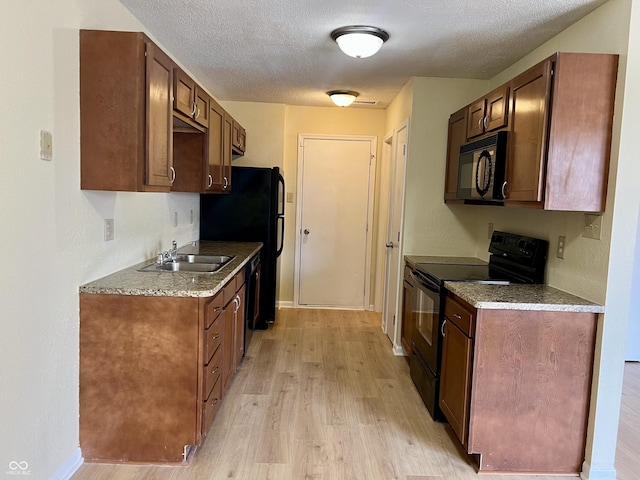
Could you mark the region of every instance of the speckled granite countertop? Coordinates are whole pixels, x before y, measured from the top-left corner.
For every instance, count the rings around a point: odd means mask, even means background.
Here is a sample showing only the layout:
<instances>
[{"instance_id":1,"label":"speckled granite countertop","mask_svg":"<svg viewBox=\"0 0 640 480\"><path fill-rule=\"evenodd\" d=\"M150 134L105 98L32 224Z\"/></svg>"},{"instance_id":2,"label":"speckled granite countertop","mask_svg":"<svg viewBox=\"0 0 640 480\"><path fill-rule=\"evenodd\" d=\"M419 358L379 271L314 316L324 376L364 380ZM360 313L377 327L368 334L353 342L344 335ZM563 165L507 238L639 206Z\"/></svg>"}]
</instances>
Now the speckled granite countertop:
<instances>
[{"instance_id":1,"label":"speckled granite countertop","mask_svg":"<svg viewBox=\"0 0 640 480\"><path fill-rule=\"evenodd\" d=\"M153 296L192 297L207 297L215 295L235 274L243 268L246 264L262 247L262 243L256 242L222 242L201 241L180 248L178 253L188 253L208 255L227 255L236 257L217 272L210 274L203 274L183 272L173 272L137 271L142 267L155 262L155 258L140 263L79 287L80 293L128 295Z\"/></svg>"},{"instance_id":2,"label":"speckled granite countertop","mask_svg":"<svg viewBox=\"0 0 640 480\"><path fill-rule=\"evenodd\" d=\"M501 285L482 284L466 282L445 282L445 288L476 308L489 309L504 309L517 310L604 313L604 307L558 289L545 285L523 285L519 284Z\"/></svg>"},{"instance_id":3,"label":"speckled granite countertop","mask_svg":"<svg viewBox=\"0 0 640 480\"><path fill-rule=\"evenodd\" d=\"M405 261L415 267L419 263L437 263L452 264L475 265L487 265L486 261L473 257L461 257L439 256L427 256L405 255Z\"/></svg>"}]
</instances>

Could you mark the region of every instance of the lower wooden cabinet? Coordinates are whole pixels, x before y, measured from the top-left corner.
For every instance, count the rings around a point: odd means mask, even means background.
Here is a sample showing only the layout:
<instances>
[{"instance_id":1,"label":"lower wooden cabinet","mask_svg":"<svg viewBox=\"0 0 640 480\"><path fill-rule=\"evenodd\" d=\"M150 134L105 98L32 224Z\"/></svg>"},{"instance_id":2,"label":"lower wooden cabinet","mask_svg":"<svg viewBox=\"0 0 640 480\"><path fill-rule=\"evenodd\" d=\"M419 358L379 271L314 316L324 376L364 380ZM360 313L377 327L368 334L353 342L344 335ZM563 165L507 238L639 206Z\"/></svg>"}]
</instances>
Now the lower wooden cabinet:
<instances>
[{"instance_id":1,"label":"lower wooden cabinet","mask_svg":"<svg viewBox=\"0 0 640 480\"><path fill-rule=\"evenodd\" d=\"M562 475L575 475L580 473L584 456L597 322L597 314L580 312L476 309L449 292L445 304L445 319L440 396L439 404L465 450L477 463L478 471L485 472Z\"/></svg>"},{"instance_id":2,"label":"lower wooden cabinet","mask_svg":"<svg viewBox=\"0 0 640 480\"><path fill-rule=\"evenodd\" d=\"M161 297L122 295L80 294L80 445L86 462L184 463L202 442L242 357L244 345L244 269L215 297ZM225 292L231 296L226 303Z\"/></svg>"}]
</instances>

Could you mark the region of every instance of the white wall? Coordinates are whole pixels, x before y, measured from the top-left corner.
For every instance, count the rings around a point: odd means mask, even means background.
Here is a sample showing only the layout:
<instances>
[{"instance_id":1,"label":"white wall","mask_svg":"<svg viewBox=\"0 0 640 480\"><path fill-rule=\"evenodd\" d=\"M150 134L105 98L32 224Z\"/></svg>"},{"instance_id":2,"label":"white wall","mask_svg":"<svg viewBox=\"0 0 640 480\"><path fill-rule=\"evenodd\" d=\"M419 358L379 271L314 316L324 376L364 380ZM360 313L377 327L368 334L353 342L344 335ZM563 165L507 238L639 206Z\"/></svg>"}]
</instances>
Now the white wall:
<instances>
[{"instance_id":1,"label":"white wall","mask_svg":"<svg viewBox=\"0 0 640 480\"><path fill-rule=\"evenodd\" d=\"M32 479L60 478L80 461L78 431L78 337L79 331L78 286L152 256L160 249L169 246L172 238L183 244L198 237L197 220L189 225L189 210L198 211L198 196L189 194L119 193L80 191L78 29L85 28L144 30L138 21L116 0L50 0L25 0L5 3L0 20L1 87L4 94L0 117L0 217L3 257L0 279L0 304L3 310L0 325L0 383L3 389L0 404L0 475L9 470L8 463L26 461ZM51 131L53 135L53 162L39 160L39 130ZM105 218L115 218L115 240L103 243L103 222ZM172 215L175 210L179 216L179 227L173 228Z\"/></svg>"}]
</instances>

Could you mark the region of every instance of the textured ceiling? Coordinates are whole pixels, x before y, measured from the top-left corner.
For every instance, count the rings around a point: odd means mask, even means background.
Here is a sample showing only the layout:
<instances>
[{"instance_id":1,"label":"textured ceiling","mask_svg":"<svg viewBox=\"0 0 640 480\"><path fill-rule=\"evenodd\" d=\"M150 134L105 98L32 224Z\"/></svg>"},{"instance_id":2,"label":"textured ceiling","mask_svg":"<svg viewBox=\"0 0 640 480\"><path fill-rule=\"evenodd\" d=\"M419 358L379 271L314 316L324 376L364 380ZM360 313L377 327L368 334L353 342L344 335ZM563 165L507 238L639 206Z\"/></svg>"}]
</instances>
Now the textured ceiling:
<instances>
[{"instance_id":1,"label":"textured ceiling","mask_svg":"<svg viewBox=\"0 0 640 480\"><path fill-rule=\"evenodd\" d=\"M378 107L386 107L410 77L490 78L605 2L606 0L246 0L120 0L161 43L175 55L218 99L227 100L328 106L332 105L325 92L332 89L348 89L360 92L359 100L375 100ZM354 59L342 53L329 35L335 28L355 24L373 25L385 30L391 35L378 54L366 59Z\"/></svg>"}]
</instances>

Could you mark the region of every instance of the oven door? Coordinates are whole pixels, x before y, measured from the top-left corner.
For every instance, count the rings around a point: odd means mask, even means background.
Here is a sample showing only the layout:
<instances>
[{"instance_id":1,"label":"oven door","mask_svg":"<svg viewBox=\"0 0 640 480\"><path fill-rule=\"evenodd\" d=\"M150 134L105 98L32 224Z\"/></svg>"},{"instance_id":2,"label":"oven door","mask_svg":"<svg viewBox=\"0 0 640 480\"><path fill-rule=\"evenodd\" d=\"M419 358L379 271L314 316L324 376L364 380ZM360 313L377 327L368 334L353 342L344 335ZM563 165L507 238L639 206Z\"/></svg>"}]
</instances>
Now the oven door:
<instances>
[{"instance_id":1,"label":"oven door","mask_svg":"<svg viewBox=\"0 0 640 480\"><path fill-rule=\"evenodd\" d=\"M440 348L441 343L440 334L440 305L441 301L440 292L440 286L432 280L419 272L414 270L412 276L416 287L412 309L413 317L415 322L413 332L412 341L420 355L436 378L439 377L440 369Z\"/></svg>"}]
</instances>

